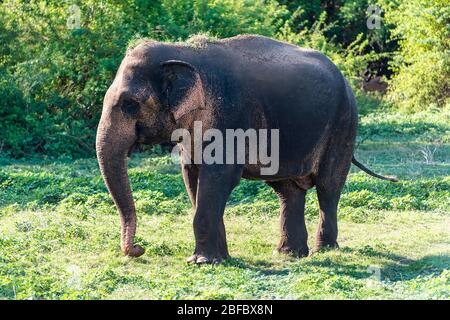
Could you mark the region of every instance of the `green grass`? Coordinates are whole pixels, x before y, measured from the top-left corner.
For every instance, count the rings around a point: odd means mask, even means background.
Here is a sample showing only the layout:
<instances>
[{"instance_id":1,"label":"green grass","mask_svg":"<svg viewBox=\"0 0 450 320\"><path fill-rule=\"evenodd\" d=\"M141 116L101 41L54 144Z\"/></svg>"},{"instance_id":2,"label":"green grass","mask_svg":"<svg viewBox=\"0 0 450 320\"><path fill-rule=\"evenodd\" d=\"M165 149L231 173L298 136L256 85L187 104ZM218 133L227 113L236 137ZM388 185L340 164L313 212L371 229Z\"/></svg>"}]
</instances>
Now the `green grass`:
<instances>
[{"instance_id":1,"label":"green grass","mask_svg":"<svg viewBox=\"0 0 450 320\"><path fill-rule=\"evenodd\" d=\"M271 254L278 240L278 204L275 194L263 183L243 180L231 196L225 215L231 259L218 266L190 266L184 261L193 251L192 212L182 181L179 168L171 164L169 156L150 154L134 155L129 166L139 218L137 241L146 248L146 253L138 259L123 257L119 250L119 218L103 183L95 159L67 160L28 159L24 160L0 159L0 299L184 299L188 298L225 299L247 298L292 299L448 299L450 295L450 202L450 176L449 109L439 112L428 111L414 116L392 113L376 115L369 114L361 119L360 144L356 153L359 159L380 173L397 175L402 181L395 184L374 179L355 169L351 172L340 203L339 240L341 249L324 252L304 259L299 259ZM313 244L318 211L315 191L310 191L307 197L307 223L310 236L309 245ZM381 279L375 277L376 270L380 271Z\"/></svg>"}]
</instances>

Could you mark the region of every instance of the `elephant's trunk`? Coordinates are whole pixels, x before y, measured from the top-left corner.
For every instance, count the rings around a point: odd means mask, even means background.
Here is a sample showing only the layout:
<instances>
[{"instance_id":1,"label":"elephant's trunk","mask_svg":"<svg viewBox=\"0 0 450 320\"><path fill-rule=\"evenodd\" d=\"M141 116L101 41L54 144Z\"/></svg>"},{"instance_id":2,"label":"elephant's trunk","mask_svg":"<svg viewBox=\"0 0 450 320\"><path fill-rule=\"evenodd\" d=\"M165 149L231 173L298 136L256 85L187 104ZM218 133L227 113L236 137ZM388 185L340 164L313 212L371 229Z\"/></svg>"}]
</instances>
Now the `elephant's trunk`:
<instances>
[{"instance_id":1,"label":"elephant's trunk","mask_svg":"<svg viewBox=\"0 0 450 320\"><path fill-rule=\"evenodd\" d=\"M127 119L118 109L105 108L102 114L97 133L96 142L96 152L103 178L112 197L119 211L121 219L121 249L125 255L137 257L144 253L144 249L137 245L134 245L134 240L136 228L136 213L131 191L127 170L127 155L130 149L136 140L135 120Z\"/></svg>"}]
</instances>

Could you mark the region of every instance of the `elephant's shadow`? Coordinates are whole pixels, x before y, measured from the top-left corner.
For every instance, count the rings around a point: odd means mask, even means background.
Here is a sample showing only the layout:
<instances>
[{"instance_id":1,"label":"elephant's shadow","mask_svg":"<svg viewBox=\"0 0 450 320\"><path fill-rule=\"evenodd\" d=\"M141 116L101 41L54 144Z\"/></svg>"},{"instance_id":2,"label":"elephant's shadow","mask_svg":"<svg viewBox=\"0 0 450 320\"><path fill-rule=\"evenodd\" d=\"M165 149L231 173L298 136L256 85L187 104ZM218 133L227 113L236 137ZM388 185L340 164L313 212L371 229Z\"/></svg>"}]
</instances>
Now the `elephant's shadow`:
<instances>
[{"instance_id":1,"label":"elephant's shadow","mask_svg":"<svg viewBox=\"0 0 450 320\"><path fill-rule=\"evenodd\" d=\"M366 257L376 258L380 258L380 262L375 265L363 265L356 260L340 259L334 262L331 258L325 257L320 257L321 253L316 257L308 257L301 260L290 260L289 265L281 268L273 262L260 260L250 261L240 258L231 258L224 262L225 266L235 267L255 271L265 276L276 275L287 275L298 270L306 272L311 272L311 267L322 269L326 272L328 272L338 275L351 277L355 279L366 279L374 277L375 270L379 268L381 281L388 281L392 282L412 280L416 278L431 275L438 275L447 270L450 265L450 255L446 254L427 255L419 259L411 259L407 257L388 252L371 249L363 252L359 250L348 247L344 247L339 250L343 255L356 253Z\"/></svg>"}]
</instances>

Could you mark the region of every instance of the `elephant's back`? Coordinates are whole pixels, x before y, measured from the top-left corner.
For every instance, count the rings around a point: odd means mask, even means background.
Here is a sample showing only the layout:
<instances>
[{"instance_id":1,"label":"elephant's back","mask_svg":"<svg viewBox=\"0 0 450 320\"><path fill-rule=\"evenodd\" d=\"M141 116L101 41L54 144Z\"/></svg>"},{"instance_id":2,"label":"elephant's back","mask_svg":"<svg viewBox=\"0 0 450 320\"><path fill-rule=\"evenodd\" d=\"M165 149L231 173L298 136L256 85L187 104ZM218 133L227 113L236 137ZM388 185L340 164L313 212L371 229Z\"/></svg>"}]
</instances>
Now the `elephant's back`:
<instances>
[{"instance_id":1,"label":"elephant's back","mask_svg":"<svg viewBox=\"0 0 450 320\"><path fill-rule=\"evenodd\" d=\"M262 36L252 35L242 35L221 40L219 45L214 50L222 54L227 63L223 63L221 67L228 70L229 75L236 78L243 91L248 92L252 100L270 105L273 112L288 113L295 118L310 113L320 116L323 121L327 121L327 117L333 117L345 98L346 90L345 80L341 73L331 60L323 54L315 50L302 48L294 45ZM251 104L251 100L246 102Z\"/></svg>"},{"instance_id":2,"label":"elephant's back","mask_svg":"<svg viewBox=\"0 0 450 320\"><path fill-rule=\"evenodd\" d=\"M214 56L221 56L223 63L222 67L228 69L229 73L237 76L242 83L248 82L252 85L257 82L264 86L274 86L288 91L303 92L314 92L326 99L331 95L345 91L345 81L341 73L331 60L325 55L318 51L301 47L259 35L241 35L221 40L210 49ZM283 86L279 87L281 82Z\"/></svg>"},{"instance_id":3,"label":"elephant's back","mask_svg":"<svg viewBox=\"0 0 450 320\"><path fill-rule=\"evenodd\" d=\"M257 63L261 63L280 65L288 64L289 65L295 64L309 59L321 61L325 64L329 62L328 58L323 54L318 51L312 49L304 48L291 44L263 36L257 35L241 35L220 40L219 43L227 50L231 53L240 55L243 60L247 60L249 62L253 61Z\"/></svg>"}]
</instances>

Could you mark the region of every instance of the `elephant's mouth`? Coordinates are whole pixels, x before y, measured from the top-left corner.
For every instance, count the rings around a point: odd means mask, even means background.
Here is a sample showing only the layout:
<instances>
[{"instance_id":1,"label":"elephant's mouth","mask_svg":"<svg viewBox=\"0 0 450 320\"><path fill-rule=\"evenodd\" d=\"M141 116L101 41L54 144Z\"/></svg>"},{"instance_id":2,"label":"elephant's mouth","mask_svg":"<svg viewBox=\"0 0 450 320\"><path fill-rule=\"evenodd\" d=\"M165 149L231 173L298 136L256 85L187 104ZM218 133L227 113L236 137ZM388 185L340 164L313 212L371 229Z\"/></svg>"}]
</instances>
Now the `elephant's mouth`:
<instances>
[{"instance_id":1,"label":"elephant's mouth","mask_svg":"<svg viewBox=\"0 0 450 320\"><path fill-rule=\"evenodd\" d=\"M129 149L127 153L128 157L130 157L133 152L141 150L141 142L140 144L137 140Z\"/></svg>"}]
</instances>

